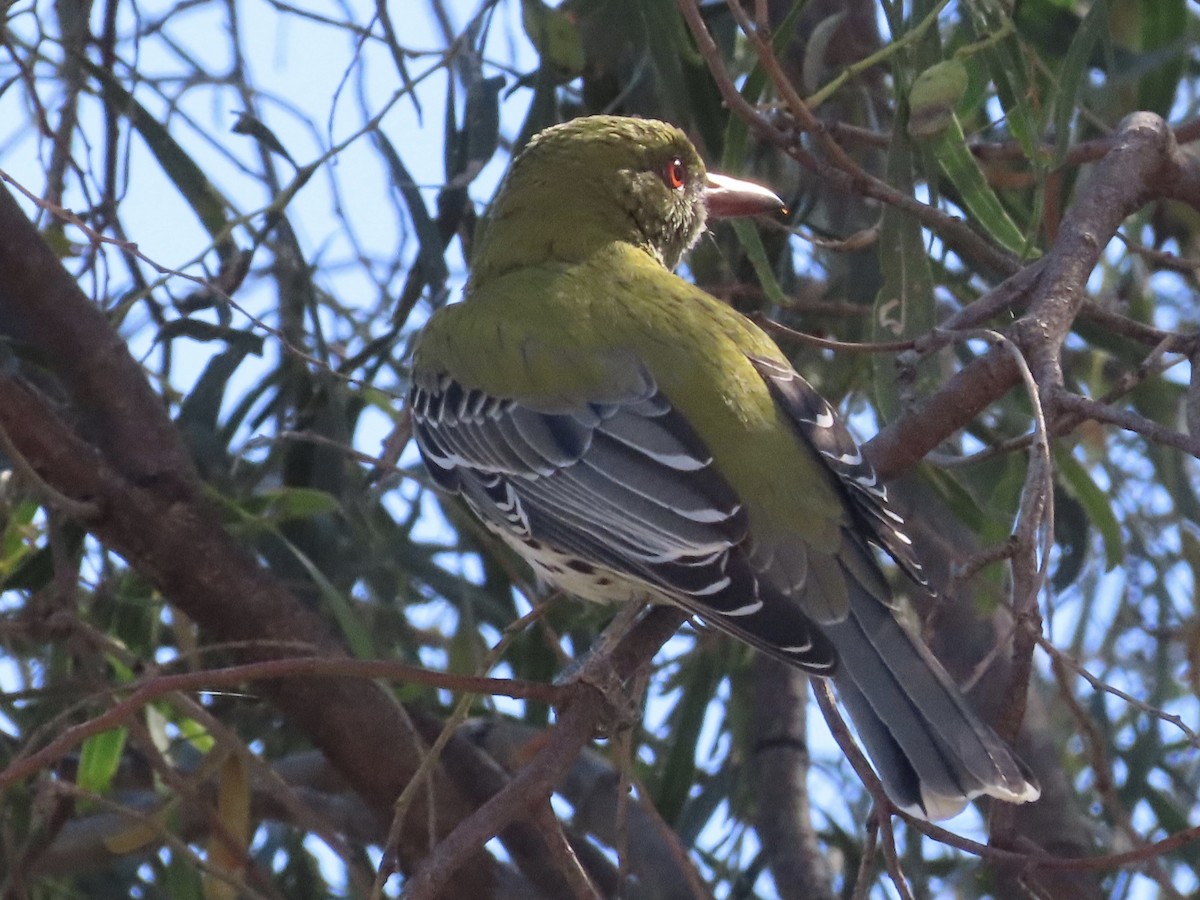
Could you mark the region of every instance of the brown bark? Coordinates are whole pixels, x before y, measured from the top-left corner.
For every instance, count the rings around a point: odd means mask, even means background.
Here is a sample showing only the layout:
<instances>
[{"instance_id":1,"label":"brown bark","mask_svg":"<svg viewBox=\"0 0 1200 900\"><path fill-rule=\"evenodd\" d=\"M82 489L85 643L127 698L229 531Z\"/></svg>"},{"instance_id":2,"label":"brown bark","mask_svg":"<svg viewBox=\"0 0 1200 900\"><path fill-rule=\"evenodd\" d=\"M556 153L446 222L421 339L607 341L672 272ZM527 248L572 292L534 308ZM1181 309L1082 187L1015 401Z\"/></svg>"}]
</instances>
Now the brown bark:
<instances>
[{"instance_id":1,"label":"brown bark","mask_svg":"<svg viewBox=\"0 0 1200 900\"><path fill-rule=\"evenodd\" d=\"M10 365L0 377L0 426L17 452L52 490L88 505L91 516L83 523L105 547L120 555L202 628L209 641L259 643L239 653L242 659L265 658L290 653L344 653L326 627L230 536L205 498L188 455L163 404L102 312L89 302L6 190L0 190L0 332L41 361L61 386L77 429ZM423 745L400 705L374 682L347 678L289 678L259 685L267 696L324 754L384 824L390 821L392 804L422 758ZM431 792L422 792L406 820L398 853L404 869L412 866L470 809L447 778L437 777ZM447 887L446 896L488 896L495 862L478 847Z\"/></svg>"}]
</instances>

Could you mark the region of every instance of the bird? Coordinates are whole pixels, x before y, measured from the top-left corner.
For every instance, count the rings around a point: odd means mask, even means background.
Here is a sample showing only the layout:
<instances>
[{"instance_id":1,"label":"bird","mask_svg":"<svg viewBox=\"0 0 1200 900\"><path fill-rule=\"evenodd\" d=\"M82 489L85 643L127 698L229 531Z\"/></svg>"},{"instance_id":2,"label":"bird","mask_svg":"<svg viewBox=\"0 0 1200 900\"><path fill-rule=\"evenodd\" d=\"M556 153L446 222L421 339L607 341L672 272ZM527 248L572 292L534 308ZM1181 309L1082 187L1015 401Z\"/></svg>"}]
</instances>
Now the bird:
<instances>
[{"instance_id":1,"label":"bird","mask_svg":"<svg viewBox=\"0 0 1200 900\"><path fill-rule=\"evenodd\" d=\"M673 272L711 219L779 212L782 200L760 185L709 171L683 130L658 120L596 114L542 129L516 156L477 232L462 302L441 307L427 320L414 343L408 404L415 441L434 486L461 501L549 585L591 601L674 603L707 624L815 677L831 678L888 795L899 808L926 819L948 819L981 794L1020 804L1040 796L1033 773L978 715L921 639L897 617L898 605L873 547L887 553L910 580L923 584L925 576L901 516L838 413L797 371L771 338L747 317Z\"/></svg>"}]
</instances>

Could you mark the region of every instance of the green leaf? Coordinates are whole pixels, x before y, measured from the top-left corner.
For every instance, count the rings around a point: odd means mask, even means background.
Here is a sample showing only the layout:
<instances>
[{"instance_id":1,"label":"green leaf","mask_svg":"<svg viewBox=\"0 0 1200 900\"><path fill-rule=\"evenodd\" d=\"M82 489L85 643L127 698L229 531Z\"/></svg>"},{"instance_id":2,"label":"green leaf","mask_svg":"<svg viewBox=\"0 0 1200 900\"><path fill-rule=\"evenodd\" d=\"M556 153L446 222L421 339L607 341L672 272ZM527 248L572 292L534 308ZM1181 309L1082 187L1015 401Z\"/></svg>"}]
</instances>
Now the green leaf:
<instances>
[{"instance_id":1,"label":"green leaf","mask_svg":"<svg viewBox=\"0 0 1200 900\"><path fill-rule=\"evenodd\" d=\"M727 120L723 144L722 171L739 171L744 161L749 135L748 125L740 116L730 115ZM809 0L796 0L772 37L772 47L777 56L784 54L789 43L794 39L797 19ZM763 98L768 82L766 72L757 58L754 67L747 76L740 92L751 105L757 105Z\"/></svg>"},{"instance_id":2,"label":"green leaf","mask_svg":"<svg viewBox=\"0 0 1200 900\"><path fill-rule=\"evenodd\" d=\"M695 781L696 767L695 759L697 743L706 718L710 703L724 674L720 659L723 653L695 653L688 658L681 673L683 694L670 716L670 748L658 767L661 776L654 790L655 807L668 823L675 823L688 800Z\"/></svg>"},{"instance_id":3,"label":"green leaf","mask_svg":"<svg viewBox=\"0 0 1200 900\"><path fill-rule=\"evenodd\" d=\"M1145 800L1153 812L1157 821L1157 827L1165 834L1175 834L1183 832L1192 826L1188 810L1180 808L1176 802L1159 790L1146 783L1140 799ZM1180 854L1189 858L1189 864L1195 866L1197 859L1197 849L1185 846L1180 848ZM1156 758L1153 762L1158 763L1162 761Z\"/></svg>"},{"instance_id":4,"label":"green leaf","mask_svg":"<svg viewBox=\"0 0 1200 900\"><path fill-rule=\"evenodd\" d=\"M914 81L909 91L909 107L908 132L915 139L931 138L942 134L953 123L956 108L963 98L969 86L969 74L966 65L957 57L940 62L922 71Z\"/></svg>"},{"instance_id":5,"label":"green leaf","mask_svg":"<svg viewBox=\"0 0 1200 900\"><path fill-rule=\"evenodd\" d=\"M200 870L194 866L190 858L178 853L172 853L166 866L161 875L161 895L176 900L202 900L203 894Z\"/></svg>"},{"instance_id":6,"label":"green leaf","mask_svg":"<svg viewBox=\"0 0 1200 900\"><path fill-rule=\"evenodd\" d=\"M958 192L963 204L971 214L974 223L997 242L1013 253L1022 256L1026 255L1030 244L1013 221L988 183L986 177L968 146L957 117L951 114L936 142L935 153L939 166Z\"/></svg>"},{"instance_id":7,"label":"green leaf","mask_svg":"<svg viewBox=\"0 0 1200 900\"><path fill-rule=\"evenodd\" d=\"M185 337L200 343L221 341L232 347L257 356L261 356L265 337L253 332L199 319L188 318L172 319L163 324L154 336L155 343L162 343L181 337Z\"/></svg>"},{"instance_id":8,"label":"green leaf","mask_svg":"<svg viewBox=\"0 0 1200 900\"><path fill-rule=\"evenodd\" d=\"M951 471L930 465L922 466L922 473L957 519L972 532L977 532L982 528L987 516L974 496Z\"/></svg>"},{"instance_id":9,"label":"green leaf","mask_svg":"<svg viewBox=\"0 0 1200 900\"><path fill-rule=\"evenodd\" d=\"M1110 497L1095 482L1085 467L1067 449L1057 448L1054 453L1056 473L1062 486L1085 510L1091 524L1101 535L1105 551L1106 570L1110 570L1124 561L1124 543L1120 524L1113 512Z\"/></svg>"},{"instance_id":10,"label":"green leaf","mask_svg":"<svg viewBox=\"0 0 1200 900\"><path fill-rule=\"evenodd\" d=\"M753 223L744 219L731 219L730 223L755 271L758 280L765 293L772 303L779 305L786 304L787 298L778 282L759 233Z\"/></svg>"},{"instance_id":11,"label":"green leaf","mask_svg":"<svg viewBox=\"0 0 1200 900\"><path fill-rule=\"evenodd\" d=\"M224 402L229 381L247 354L246 349L231 349L213 357L205 367L204 371L180 406L177 421L181 427L199 429L208 434L216 432L220 410Z\"/></svg>"},{"instance_id":12,"label":"green leaf","mask_svg":"<svg viewBox=\"0 0 1200 900\"><path fill-rule=\"evenodd\" d=\"M353 655L361 659L370 659L377 655L373 635L364 622L352 599L338 590L312 561L300 549L280 535L279 539L287 548L301 565L316 586L327 608L333 615Z\"/></svg>"},{"instance_id":13,"label":"green leaf","mask_svg":"<svg viewBox=\"0 0 1200 900\"><path fill-rule=\"evenodd\" d=\"M715 83L699 55L675 0L621 0L629 15L641 25L638 43L644 46L647 60L654 71L653 87L662 104L661 115L680 124L688 124L698 135L700 144L717 154L728 114L722 105Z\"/></svg>"},{"instance_id":14,"label":"green leaf","mask_svg":"<svg viewBox=\"0 0 1200 900\"><path fill-rule=\"evenodd\" d=\"M722 804L728 801L738 782L745 775L739 767L727 764L722 766L714 775L704 777L698 784L699 792L689 798L678 820L676 830L685 846L694 846L699 836L717 814Z\"/></svg>"},{"instance_id":15,"label":"green leaf","mask_svg":"<svg viewBox=\"0 0 1200 900\"><path fill-rule=\"evenodd\" d=\"M163 170L196 214L202 225L213 240L219 257L223 260L231 260L238 250L229 233L230 223L227 215L233 208L207 177L202 169L173 138L168 129L140 104L108 70L85 60L81 63L100 82L102 90L112 106L123 114L141 137Z\"/></svg>"},{"instance_id":16,"label":"green leaf","mask_svg":"<svg viewBox=\"0 0 1200 900\"><path fill-rule=\"evenodd\" d=\"M1036 162L1041 158L1039 123L1030 101L1034 95L1024 53L1010 19L999 0L970 0L968 6L977 37L986 43L980 54L996 87L998 98L1005 112L1009 128L1028 158ZM997 35L1006 35L996 41Z\"/></svg>"},{"instance_id":17,"label":"green leaf","mask_svg":"<svg viewBox=\"0 0 1200 900\"><path fill-rule=\"evenodd\" d=\"M353 655L358 658L372 658L376 655L374 637L365 624L352 599L337 588L313 561L298 547L284 536L265 518L267 510L260 507L260 516L250 509L255 503L244 506L233 503L213 490L208 495L235 519L234 530L245 536L245 531L258 532L269 529L273 536L295 559L313 583L326 606L337 622ZM335 500L332 510L324 493L313 489L297 488L285 488L266 497L268 504L276 497L282 499L285 511L291 508L315 515L339 508Z\"/></svg>"},{"instance_id":18,"label":"green leaf","mask_svg":"<svg viewBox=\"0 0 1200 900\"><path fill-rule=\"evenodd\" d=\"M1154 52L1170 48L1175 52L1167 54L1165 60L1141 78L1138 87L1138 108L1155 112L1165 117L1169 115L1176 97L1186 61L1195 46L1187 38L1188 20L1185 0L1140 0L1140 49L1145 54L1158 57L1162 54Z\"/></svg>"},{"instance_id":19,"label":"green leaf","mask_svg":"<svg viewBox=\"0 0 1200 900\"><path fill-rule=\"evenodd\" d=\"M372 132L372 136L390 170L392 186L400 195L408 211L418 243L417 263L421 268L422 280L427 284L441 284L450 276L444 257L445 246L438 228L429 214L417 185L398 153L383 134L379 130Z\"/></svg>"},{"instance_id":20,"label":"green leaf","mask_svg":"<svg viewBox=\"0 0 1200 900\"><path fill-rule=\"evenodd\" d=\"M1063 591L1075 583L1083 571L1090 547L1091 526L1088 516L1082 505L1060 484L1056 484L1054 490L1054 522L1053 538L1057 552L1057 561L1051 576L1052 587L1057 592Z\"/></svg>"},{"instance_id":21,"label":"green leaf","mask_svg":"<svg viewBox=\"0 0 1200 900\"><path fill-rule=\"evenodd\" d=\"M210 867L203 876L203 892L206 900L235 900L240 894L236 884L218 877L218 873L224 873L237 878L243 867L243 858L250 845L253 829L251 813L251 785L247 764L239 754L231 752L221 764L217 790L217 818L223 827L223 834L211 834L207 843L207 861Z\"/></svg>"},{"instance_id":22,"label":"green leaf","mask_svg":"<svg viewBox=\"0 0 1200 900\"><path fill-rule=\"evenodd\" d=\"M522 25L527 37L534 46L544 66L549 66L559 80L568 81L583 73L585 61L583 46L576 16L564 6L550 7L540 0L521 0Z\"/></svg>"},{"instance_id":23,"label":"green leaf","mask_svg":"<svg viewBox=\"0 0 1200 900\"><path fill-rule=\"evenodd\" d=\"M1019 454L1008 454L992 461L999 470L993 472L983 486L986 499L984 506L990 515L979 532L983 546L1008 540L1011 534L1019 508L1021 494L1026 478L1028 466L1027 458Z\"/></svg>"},{"instance_id":24,"label":"green leaf","mask_svg":"<svg viewBox=\"0 0 1200 900\"><path fill-rule=\"evenodd\" d=\"M1097 43L1107 38L1109 21L1107 0L1096 0L1080 24L1072 39L1055 83L1054 109L1053 120L1056 140L1053 165L1058 166L1065 160L1072 136L1071 122L1079 106L1079 100Z\"/></svg>"},{"instance_id":25,"label":"green leaf","mask_svg":"<svg viewBox=\"0 0 1200 900\"><path fill-rule=\"evenodd\" d=\"M514 155L523 149L533 135L558 121L557 102L558 91L556 78L546 67L540 67L533 75L526 78L523 86L532 88L532 95L526 115L516 139L512 142L511 151Z\"/></svg>"},{"instance_id":26,"label":"green leaf","mask_svg":"<svg viewBox=\"0 0 1200 900\"><path fill-rule=\"evenodd\" d=\"M803 55L803 71L801 75L801 86L803 91L811 95L807 102L814 108L818 106L827 93L818 89L829 77L827 55L831 43L836 37L842 23L848 14L848 10L842 9L831 13L812 26Z\"/></svg>"},{"instance_id":27,"label":"green leaf","mask_svg":"<svg viewBox=\"0 0 1200 900\"><path fill-rule=\"evenodd\" d=\"M119 765L128 733L126 727L119 727L93 735L85 740L82 746L76 781L79 787L87 791L102 795L108 792Z\"/></svg>"},{"instance_id":28,"label":"green leaf","mask_svg":"<svg viewBox=\"0 0 1200 900\"><path fill-rule=\"evenodd\" d=\"M888 204L883 213L880 229L879 254L882 282L873 310L872 335L875 340L890 341L924 333L935 325L933 275L921 225L915 217ZM911 195L914 190L913 147L907 132L907 108L904 107L893 131L889 148L887 181L899 190ZM876 354L872 359L876 403L886 419L898 411L901 400L897 387L893 359ZM938 374L932 365L923 365L918 374L918 383L912 386L918 394L934 389Z\"/></svg>"},{"instance_id":29,"label":"green leaf","mask_svg":"<svg viewBox=\"0 0 1200 900\"><path fill-rule=\"evenodd\" d=\"M447 172L451 182L446 189L455 188L464 190L495 154L499 141L499 93L506 82L501 75L477 80L468 89L463 116L464 126L455 145L455 154L451 171Z\"/></svg>"},{"instance_id":30,"label":"green leaf","mask_svg":"<svg viewBox=\"0 0 1200 900\"><path fill-rule=\"evenodd\" d=\"M1178 511L1193 523L1200 524L1200 497L1193 486L1193 471L1188 465L1189 460L1177 451L1152 442L1147 442L1147 455L1154 467L1155 474L1166 494L1171 497Z\"/></svg>"},{"instance_id":31,"label":"green leaf","mask_svg":"<svg viewBox=\"0 0 1200 900\"><path fill-rule=\"evenodd\" d=\"M274 132L259 119L247 111L242 111L231 130L233 133L246 135L251 137L271 152L276 153L298 168L295 161Z\"/></svg>"},{"instance_id":32,"label":"green leaf","mask_svg":"<svg viewBox=\"0 0 1200 900\"><path fill-rule=\"evenodd\" d=\"M338 498L328 492L314 488L289 486L260 493L249 499L243 504L243 508L252 515L268 523L277 524L289 520L314 518L321 515L339 511L341 507Z\"/></svg>"}]
</instances>

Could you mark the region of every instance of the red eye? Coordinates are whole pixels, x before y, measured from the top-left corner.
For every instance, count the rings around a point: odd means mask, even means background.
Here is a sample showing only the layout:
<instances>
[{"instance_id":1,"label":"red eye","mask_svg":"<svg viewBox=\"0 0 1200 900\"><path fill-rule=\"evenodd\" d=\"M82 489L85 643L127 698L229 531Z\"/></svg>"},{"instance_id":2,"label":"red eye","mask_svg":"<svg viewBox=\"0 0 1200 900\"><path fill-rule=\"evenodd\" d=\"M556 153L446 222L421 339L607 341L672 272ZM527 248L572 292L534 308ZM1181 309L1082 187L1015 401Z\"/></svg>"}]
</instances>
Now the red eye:
<instances>
[{"instance_id":1,"label":"red eye","mask_svg":"<svg viewBox=\"0 0 1200 900\"><path fill-rule=\"evenodd\" d=\"M668 163L665 170L665 180L669 187L673 189L682 189L685 184L687 176L687 169L686 165L680 157L674 157Z\"/></svg>"}]
</instances>

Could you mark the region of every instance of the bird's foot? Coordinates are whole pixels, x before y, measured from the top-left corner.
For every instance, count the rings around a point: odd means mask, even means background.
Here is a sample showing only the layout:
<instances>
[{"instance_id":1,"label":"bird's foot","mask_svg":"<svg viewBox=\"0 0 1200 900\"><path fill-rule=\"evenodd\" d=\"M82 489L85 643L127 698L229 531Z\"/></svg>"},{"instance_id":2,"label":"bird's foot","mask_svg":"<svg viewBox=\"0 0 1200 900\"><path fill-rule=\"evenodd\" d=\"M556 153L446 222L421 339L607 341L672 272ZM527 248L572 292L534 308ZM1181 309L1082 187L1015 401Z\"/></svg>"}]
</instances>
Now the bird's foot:
<instances>
[{"instance_id":1,"label":"bird's foot","mask_svg":"<svg viewBox=\"0 0 1200 900\"><path fill-rule=\"evenodd\" d=\"M620 677L611 664L612 653L635 625L643 612L642 605L632 603L624 605L595 643L583 656L565 668L553 681L556 685L567 689L569 697L581 688L599 692L605 701L607 715L597 725L598 736L607 737L635 726L641 722L642 690L631 690L631 684Z\"/></svg>"}]
</instances>

